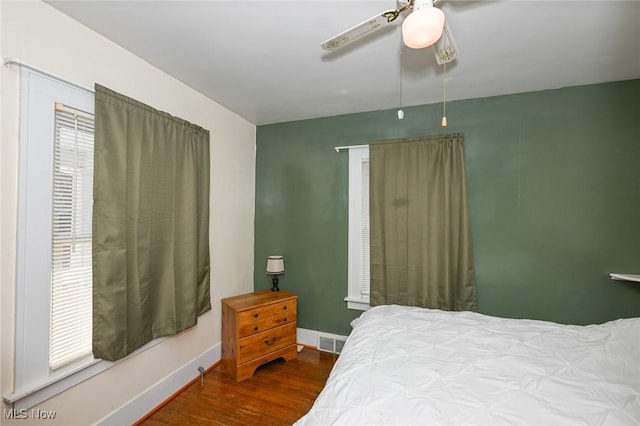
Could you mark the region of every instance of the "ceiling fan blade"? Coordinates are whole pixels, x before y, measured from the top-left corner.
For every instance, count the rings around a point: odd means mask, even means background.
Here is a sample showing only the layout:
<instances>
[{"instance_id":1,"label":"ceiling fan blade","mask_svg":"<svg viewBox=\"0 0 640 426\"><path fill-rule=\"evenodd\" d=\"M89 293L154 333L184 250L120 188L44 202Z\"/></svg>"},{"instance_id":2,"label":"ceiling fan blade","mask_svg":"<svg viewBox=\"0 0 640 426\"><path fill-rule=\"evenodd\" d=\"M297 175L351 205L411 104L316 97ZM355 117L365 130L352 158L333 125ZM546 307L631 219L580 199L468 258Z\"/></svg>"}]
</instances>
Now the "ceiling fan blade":
<instances>
[{"instance_id":1,"label":"ceiling fan blade","mask_svg":"<svg viewBox=\"0 0 640 426\"><path fill-rule=\"evenodd\" d=\"M457 58L458 52L451 34L445 21L442 35L440 39L433 45L433 49L435 54L437 63L441 65L447 63L451 62Z\"/></svg>"},{"instance_id":2,"label":"ceiling fan blade","mask_svg":"<svg viewBox=\"0 0 640 426\"><path fill-rule=\"evenodd\" d=\"M391 19L389 18L395 14L397 18L397 11L393 9L383 12L365 21L346 30L322 43L321 46L323 49L331 51L348 44L376 30L383 25L391 23L395 18Z\"/></svg>"}]
</instances>

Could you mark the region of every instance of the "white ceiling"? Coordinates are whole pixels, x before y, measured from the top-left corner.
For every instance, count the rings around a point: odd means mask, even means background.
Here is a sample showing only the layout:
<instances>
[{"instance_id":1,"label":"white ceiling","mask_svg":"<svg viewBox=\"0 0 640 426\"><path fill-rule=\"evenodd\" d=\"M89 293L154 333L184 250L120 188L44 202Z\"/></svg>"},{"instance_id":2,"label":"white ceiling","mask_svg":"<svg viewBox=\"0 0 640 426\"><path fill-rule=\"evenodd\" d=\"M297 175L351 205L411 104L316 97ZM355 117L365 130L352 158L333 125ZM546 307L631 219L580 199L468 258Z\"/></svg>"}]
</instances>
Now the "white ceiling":
<instances>
[{"instance_id":1,"label":"white ceiling","mask_svg":"<svg viewBox=\"0 0 640 426\"><path fill-rule=\"evenodd\" d=\"M416 50L401 48L400 27L401 19L362 40L333 53L322 51L320 43L340 32L396 5L393 0L196 1L48 1L48 3L255 124L263 124L399 107L442 102L444 69L436 64L431 48ZM447 100L474 98L604 82L640 78L640 1L544 1L497 0L493 1L465 1L443 0L440 4L459 51L459 58L447 66Z\"/></svg>"}]
</instances>

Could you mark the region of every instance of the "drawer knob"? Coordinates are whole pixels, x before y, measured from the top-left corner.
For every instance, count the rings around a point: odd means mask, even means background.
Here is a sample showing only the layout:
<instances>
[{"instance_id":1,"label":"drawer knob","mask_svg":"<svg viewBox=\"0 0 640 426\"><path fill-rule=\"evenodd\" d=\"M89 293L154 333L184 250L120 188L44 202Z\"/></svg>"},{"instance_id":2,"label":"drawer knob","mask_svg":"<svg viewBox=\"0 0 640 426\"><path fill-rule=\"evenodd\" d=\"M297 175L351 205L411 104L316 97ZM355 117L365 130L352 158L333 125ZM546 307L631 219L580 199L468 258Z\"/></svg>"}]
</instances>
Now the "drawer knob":
<instances>
[{"instance_id":1,"label":"drawer knob","mask_svg":"<svg viewBox=\"0 0 640 426\"><path fill-rule=\"evenodd\" d=\"M270 346L274 344L276 340L276 339L275 335L271 340L265 340L264 343L268 346Z\"/></svg>"},{"instance_id":2,"label":"drawer knob","mask_svg":"<svg viewBox=\"0 0 640 426\"><path fill-rule=\"evenodd\" d=\"M287 318L285 316L284 319L285 323L287 320Z\"/></svg>"},{"instance_id":3,"label":"drawer knob","mask_svg":"<svg viewBox=\"0 0 640 426\"><path fill-rule=\"evenodd\" d=\"M257 318L258 317L258 313L255 313L254 316L254 318Z\"/></svg>"},{"instance_id":4,"label":"drawer knob","mask_svg":"<svg viewBox=\"0 0 640 426\"><path fill-rule=\"evenodd\" d=\"M286 310L287 308L286 304L283 308L283 310Z\"/></svg>"},{"instance_id":5,"label":"drawer knob","mask_svg":"<svg viewBox=\"0 0 640 426\"><path fill-rule=\"evenodd\" d=\"M255 328L254 326L254 331L257 331L258 329L257 325Z\"/></svg>"}]
</instances>

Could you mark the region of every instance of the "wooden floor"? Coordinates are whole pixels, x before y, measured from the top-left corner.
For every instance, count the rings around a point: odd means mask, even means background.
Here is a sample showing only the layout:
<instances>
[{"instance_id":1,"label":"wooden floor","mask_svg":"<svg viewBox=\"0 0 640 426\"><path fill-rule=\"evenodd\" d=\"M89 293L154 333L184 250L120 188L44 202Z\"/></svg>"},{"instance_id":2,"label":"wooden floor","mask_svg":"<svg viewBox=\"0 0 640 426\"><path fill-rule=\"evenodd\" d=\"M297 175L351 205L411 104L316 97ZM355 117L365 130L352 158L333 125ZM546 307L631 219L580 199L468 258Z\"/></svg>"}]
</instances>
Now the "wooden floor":
<instances>
[{"instance_id":1,"label":"wooden floor","mask_svg":"<svg viewBox=\"0 0 640 426\"><path fill-rule=\"evenodd\" d=\"M191 385L154 413L139 424L146 426L169 425L240 425L244 426L259 425L291 425L309 410L323 386L336 359L336 355L305 347L298 355L298 359L286 362L280 359L259 367L252 378L237 383L220 364L205 374L204 387L198 382Z\"/></svg>"}]
</instances>

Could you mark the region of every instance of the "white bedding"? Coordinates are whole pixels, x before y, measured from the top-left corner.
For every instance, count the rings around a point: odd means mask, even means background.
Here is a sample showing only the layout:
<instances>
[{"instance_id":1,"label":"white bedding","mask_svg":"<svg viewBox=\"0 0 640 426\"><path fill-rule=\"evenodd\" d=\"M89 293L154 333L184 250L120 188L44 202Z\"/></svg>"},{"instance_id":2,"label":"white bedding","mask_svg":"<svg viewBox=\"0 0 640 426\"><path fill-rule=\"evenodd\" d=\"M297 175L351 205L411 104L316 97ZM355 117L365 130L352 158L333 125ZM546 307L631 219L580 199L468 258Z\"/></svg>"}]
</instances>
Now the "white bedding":
<instances>
[{"instance_id":1,"label":"white bedding","mask_svg":"<svg viewBox=\"0 0 640 426\"><path fill-rule=\"evenodd\" d=\"M353 323L354 328L323 389L310 412L297 422L297 426L316 425L532 425L640 425L640 318L622 319L599 325L573 326L541 321L498 318L470 312L453 312L398 306L378 306L366 312Z\"/></svg>"}]
</instances>

